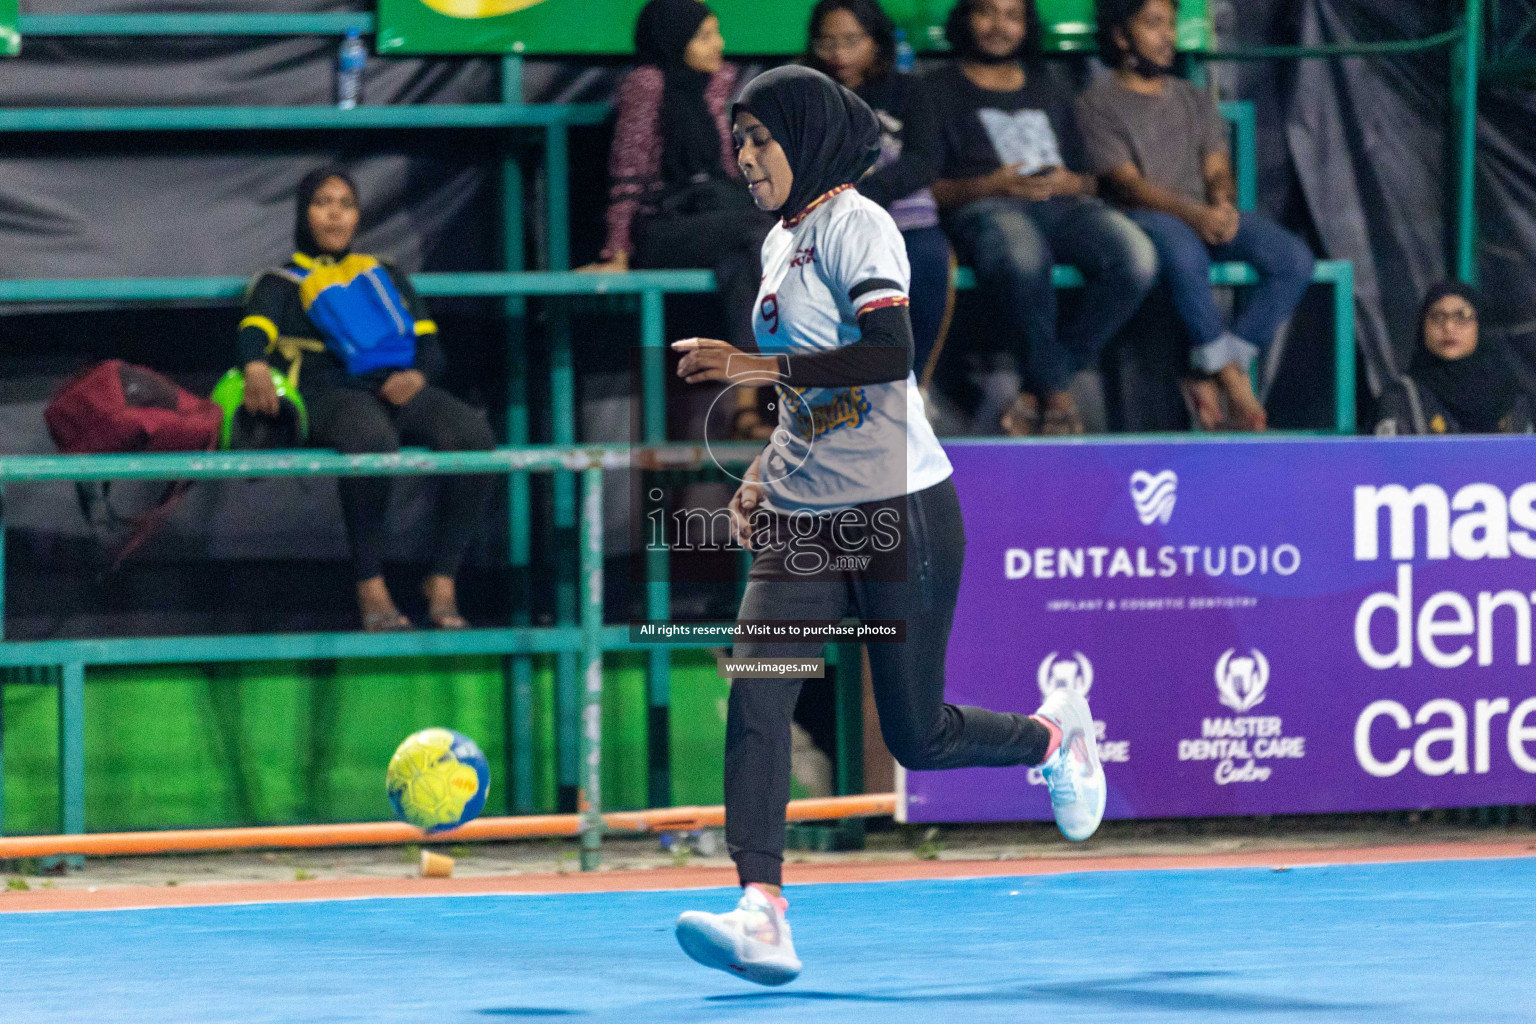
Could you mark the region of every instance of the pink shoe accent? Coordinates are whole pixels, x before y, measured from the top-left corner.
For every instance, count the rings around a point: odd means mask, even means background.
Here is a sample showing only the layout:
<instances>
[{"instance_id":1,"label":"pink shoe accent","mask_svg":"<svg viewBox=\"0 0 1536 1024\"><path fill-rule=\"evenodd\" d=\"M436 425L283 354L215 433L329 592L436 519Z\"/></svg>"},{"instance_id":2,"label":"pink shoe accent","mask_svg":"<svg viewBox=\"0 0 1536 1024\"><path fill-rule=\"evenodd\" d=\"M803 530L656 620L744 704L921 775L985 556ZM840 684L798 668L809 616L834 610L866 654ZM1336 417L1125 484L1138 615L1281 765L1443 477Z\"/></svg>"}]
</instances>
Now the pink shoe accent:
<instances>
[{"instance_id":1,"label":"pink shoe accent","mask_svg":"<svg viewBox=\"0 0 1536 1024\"><path fill-rule=\"evenodd\" d=\"M756 883L752 883L746 888L754 888L771 904L778 910L781 916L787 915L788 900L781 896L775 896L770 893L762 886ZM1059 738L1059 729L1057 733Z\"/></svg>"},{"instance_id":2,"label":"pink shoe accent","mask_svg":"<svg viewBox=\"0 0 1536 1024\"><path fill-rule=\"evenodd\" d=\"M1049 719L1038 715L1032 715L1031 718L1042 725L1048 730L1050 737L1045 755L1041 762L1042 764L1051 759L1061 746L1063 735L1061 728L1055 723Z\"/></svg>"}]
</instances>

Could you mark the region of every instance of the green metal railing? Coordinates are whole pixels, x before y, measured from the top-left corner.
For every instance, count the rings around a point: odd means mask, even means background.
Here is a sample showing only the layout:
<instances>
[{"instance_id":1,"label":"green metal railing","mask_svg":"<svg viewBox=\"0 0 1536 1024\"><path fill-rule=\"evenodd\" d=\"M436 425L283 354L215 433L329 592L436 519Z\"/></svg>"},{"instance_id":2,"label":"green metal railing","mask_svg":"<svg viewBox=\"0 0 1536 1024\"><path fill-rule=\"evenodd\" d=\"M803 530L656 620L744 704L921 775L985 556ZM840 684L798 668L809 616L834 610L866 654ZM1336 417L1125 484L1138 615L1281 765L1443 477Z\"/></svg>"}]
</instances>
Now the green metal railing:
<instances>
[{"instance_id":1,"label":"green metal railing","mask_svg":"<svg viewBox=\"0 0 1536 1024\"><path fill-rule=\"evenodd\" d=\"M37 108L0 110L0 132L121 132L288 131L404 129L533 130L541 137L544 186L542 248L534 258L542 269L558 272L570 267L569 128L603 122L610 110L603 104L528 104L523 101L521 57L502 57L500 101L482 104L333 107L251 107ZM22 15L18 24L22 36L89 37L112 36L338 36L352 30L370 34L376 27L372 13L216 14ZM530 441L524 299L527 294L576 294L626 291L606 284L590 290L577 283L493 280L486 276L477 282L461 280L425 294L503 295L507 317L506 339L509 356L506 441L515 446ZM244 282L226 278L104 282L12 282L0 286L9 301L109 301L226 300L239 294ZM553 484L555 534L559 543L557 621L572 626L577 616L577 553L569 549L577 518L576 485L570 473L556 472ZM548 321L552 347L552 442L575 444L574 378L567 316L557 307ZM507 272L525 270L525 173L520 153L507 145L501 164L503 253ZM531 569L530 492L526 473L509 477L509 552L514 574L526 580ZM575 654L561 651L556 657L557 688L568 711L579 697ZM521 654L510 657L508 669L516 694L531 694L532 662ZM517 810L532 810L531 772L523 772L514 799ZM577 761L568 749L562 756L562 788L575 790ZM656 338L660 338L660 298L642 297L646 311L655 310ZM530 723L520 722L518 734L530 739ZM567 729L565 746L574 748L575 734ZM663 665L665 653L651 659ZM671 282L685 291L687 282Z\"/></svg>"},{"instance_id":2,"label":"green metal railing","mask_svg":"<svg viewBox=\"0 0 1536 1024\"><path fill-rule=\"evenodd\" d=\"M340 12L334 13L82 14L20 14L17 27L22 36L84 37L99 36L139 37L154 36L251 36L342 35L354 30L364 34L374 33L376 19L371 12Z\"/></svg>"},{"instance_id":3,"label":"green metal railing","mask_svg":"<svg viewBox=\"0 0 1536 1024\"><path fill-rule=\"evenodd\" d=\"M654 646L632 640L627 626L603 625L602 471L662 465L684 469L712 462L743 463L757 454L761 446L751 444L633 450L622 446L502 448L494 451L444 453L410 450L388 455L349 455L313 450L236 453L66 456L0 456L0 500L8 487L35 483L134 480L210 480L284 477L572 472L580 474L579 571L582 582L576 625L389 634L331 633L25 641L0 641L0 668L51 668L57 671L0 675L0 691L6 683L49 683L59 687L60 832L77 835L85 831L84 692L87 665L197 663L312 658L495 654L515 656L549 653L578 658L583 682L579 707L579 806L585 819L580 859L584 868L597 867L602 828L601 769L602 653ZM4 620L4 513L0 502L0 628ZM724 636L695 641L688 646L715 646ZM0 798L3 794L3 764L0 760Z\"/></svg>"}]
</instances>

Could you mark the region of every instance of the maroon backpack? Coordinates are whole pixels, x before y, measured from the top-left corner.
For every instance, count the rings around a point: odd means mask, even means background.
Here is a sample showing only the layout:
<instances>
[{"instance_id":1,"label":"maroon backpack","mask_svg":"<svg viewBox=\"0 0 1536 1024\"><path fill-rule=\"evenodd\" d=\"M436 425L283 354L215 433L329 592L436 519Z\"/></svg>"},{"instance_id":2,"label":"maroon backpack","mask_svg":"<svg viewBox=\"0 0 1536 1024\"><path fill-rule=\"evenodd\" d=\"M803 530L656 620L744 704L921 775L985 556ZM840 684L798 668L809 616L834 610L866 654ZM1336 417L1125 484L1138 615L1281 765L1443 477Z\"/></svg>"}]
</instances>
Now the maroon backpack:
<instances>
[{"instance_id":1,"label":"maroon backpack","mask_svg":"<svg viewBox=\"0 0 1536 1024\"><path fill-rule=\"evenodd\" d=\"M193 395L155 371L115 359L101 362L69 378L44 409L44 418L58 450L65 454L191 451L211 450L215 447L223 411L211 401ZM114 569L153 533L185 495L190 481L170 482L157 505L137 518L133 531L116 555ZM82 487L80 494L82 512L92 521L90 497ZM106 502L105 487L98 500Z\"/></svg>"},{"instance_id":2,"label":"maroon backpack","mask_svg":"<svg viewBox=\"0 0 1536 1024\"><path fill-rule=\"evenodd\" d=\"M44 413L48 429L59 451L66 454L212 450L215 445L223 411L211 401L193 395L153 370L114 359L101 362L71 377L49 403Z\"/></svg>"}]
</instances>

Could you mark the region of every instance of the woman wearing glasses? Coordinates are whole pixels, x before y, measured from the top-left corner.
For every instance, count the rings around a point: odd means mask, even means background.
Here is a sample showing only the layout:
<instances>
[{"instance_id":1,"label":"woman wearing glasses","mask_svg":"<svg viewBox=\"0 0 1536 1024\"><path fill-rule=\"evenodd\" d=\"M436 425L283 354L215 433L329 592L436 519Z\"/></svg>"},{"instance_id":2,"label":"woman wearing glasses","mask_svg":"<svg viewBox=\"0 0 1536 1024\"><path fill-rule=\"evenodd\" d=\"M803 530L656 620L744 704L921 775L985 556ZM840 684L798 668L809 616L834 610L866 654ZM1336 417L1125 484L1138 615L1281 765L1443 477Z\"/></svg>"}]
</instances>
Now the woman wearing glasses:
<instances>
[{"instance_id":1,"label":"woman wearing glasses","mask_svg":"<svg viewBox=\"0 0 1536 1024\"><path fill-rule=\"evenodd\" d=\"M1480 337L1476 291L1460 283L1440 283L1430 289L1421 308L1414 349L1407 374L1383 392L1376 430L1377 435L1480 433L1533 433L1532 397L1521 386L1510 353L1496 337Z\"/></svg>"}]
</instances>

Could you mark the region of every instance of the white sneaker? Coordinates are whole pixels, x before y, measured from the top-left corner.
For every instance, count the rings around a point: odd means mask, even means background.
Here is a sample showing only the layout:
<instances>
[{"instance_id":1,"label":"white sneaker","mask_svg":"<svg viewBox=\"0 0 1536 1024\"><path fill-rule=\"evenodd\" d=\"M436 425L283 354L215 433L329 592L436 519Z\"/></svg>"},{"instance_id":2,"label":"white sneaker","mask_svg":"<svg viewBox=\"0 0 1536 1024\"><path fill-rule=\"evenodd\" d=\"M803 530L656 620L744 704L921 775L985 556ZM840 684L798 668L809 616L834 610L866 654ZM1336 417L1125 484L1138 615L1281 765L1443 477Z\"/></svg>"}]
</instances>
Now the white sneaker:
<instances>
[{"instance_id":1,"label":"white sneaker","mask_svg":"<svg viewBox=\"0 0 1536 1024\"><path fill-rule=\"evenodd\" d=\"M676 938L686 954L702 965L731 973L756 983L769 986L782 985L795 979L803 967L794 950L790 927L783 913L759 887L751 885L745 888L736 910L721 915L689 910L680 915L676 928Z\"/></svg>"},{"instance_id":2,"label":"white sneaker","mask_svg":"<svg viewBox=\"0 0 1536 1024\"><path fill-rule=\"evenodd\" d=\"M1058 725L1062 734L1060 746L1054 755L1039 767L1047 786L1055 818L1062 833L1070 840L1079 841L1087 839L1095 832L1103 817L1107 794L1106 780L1098 754L1095 729L1086 699L1067 685L1052 692L1035 714Z\"/></svg>"}]
</instances>

